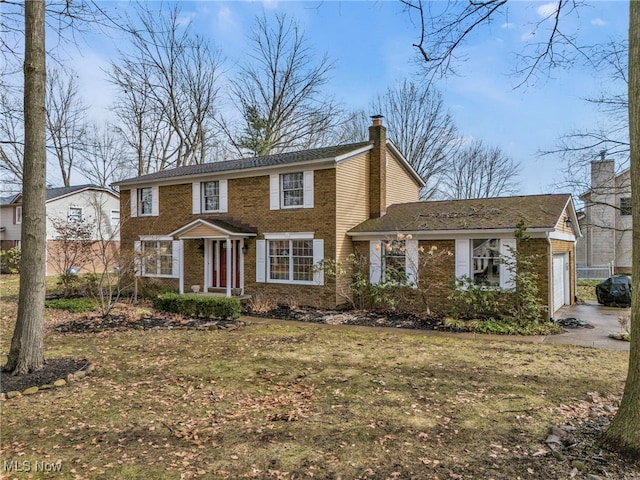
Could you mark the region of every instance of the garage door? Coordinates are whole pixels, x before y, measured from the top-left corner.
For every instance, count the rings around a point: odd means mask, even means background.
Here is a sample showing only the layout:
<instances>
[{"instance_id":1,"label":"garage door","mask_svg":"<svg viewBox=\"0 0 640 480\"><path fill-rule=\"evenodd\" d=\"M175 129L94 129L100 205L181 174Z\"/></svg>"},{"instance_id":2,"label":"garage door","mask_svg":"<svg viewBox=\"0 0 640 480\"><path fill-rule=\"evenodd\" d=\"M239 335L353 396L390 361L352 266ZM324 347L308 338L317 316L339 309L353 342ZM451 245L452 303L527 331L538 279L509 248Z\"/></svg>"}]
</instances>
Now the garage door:
<instances>
[{"instance_id":1,"label":"garage door","mask_svg":"<svg viewBox=\"0 0 640 480\"><path fill-rule=\"evenodd\" d=\"M565 254L555 254L553 258L554 300L554 313L565 304L565 286L566 280L565 276L567 273L565 267Z\"/></svg>"}]
</instances>

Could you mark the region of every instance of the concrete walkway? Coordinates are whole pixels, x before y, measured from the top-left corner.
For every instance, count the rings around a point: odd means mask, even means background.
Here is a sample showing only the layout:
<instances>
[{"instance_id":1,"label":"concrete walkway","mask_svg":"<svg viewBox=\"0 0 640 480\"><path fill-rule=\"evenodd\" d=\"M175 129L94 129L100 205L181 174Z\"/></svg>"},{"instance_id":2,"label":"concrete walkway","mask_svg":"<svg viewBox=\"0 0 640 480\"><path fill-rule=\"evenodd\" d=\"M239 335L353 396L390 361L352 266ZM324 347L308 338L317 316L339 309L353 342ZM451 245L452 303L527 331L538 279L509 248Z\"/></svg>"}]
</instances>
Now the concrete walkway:
<instances>
[{"instance_id":1,"label":"concrete walkway","mask_svg":"<svg viewBox=\"0 0 640 480\"><path fill-rule=\"evenodd\" d=\"M594 301L588 301L581 305L565 306L556 313L556 318L577 318L585 321L594 326L594 328L568 328L566 333L548 336L520 336L480 334L464 332L459 333L428 330L421 330L385 327L377 327L321 324L317 323L305 323L304 325L330 329L349 329L357 331L382 332L391 332L410 335L439 336L495 341L505 341L529 343L565 344L607 349L629 351L629 342L617 340L608 337L609 333L621 332L621 328L618 323L618 318L621 313L630 309L606 307L601 306ZM297 322L288 320L270 319L244 316L240 319L250 324L270 324L291 325Z\"/></svg>"}]
</instances>

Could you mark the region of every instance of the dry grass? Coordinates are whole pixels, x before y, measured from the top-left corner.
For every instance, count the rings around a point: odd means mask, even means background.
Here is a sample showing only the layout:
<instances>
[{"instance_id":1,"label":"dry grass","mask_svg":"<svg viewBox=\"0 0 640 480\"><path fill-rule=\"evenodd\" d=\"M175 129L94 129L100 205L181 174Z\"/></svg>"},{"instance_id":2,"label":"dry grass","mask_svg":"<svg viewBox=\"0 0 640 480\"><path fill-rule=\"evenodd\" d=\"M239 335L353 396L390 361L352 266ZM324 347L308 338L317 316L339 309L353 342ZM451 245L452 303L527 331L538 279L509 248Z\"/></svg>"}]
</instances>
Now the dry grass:
<instances>
[{"instance_id":1,"label":"dry grass","mask_svg":"<svg viewBox=\"0 0 640 480\"><path fill-rule=\"evenodd\" d=\"M564 413L586 403L590 412L592 397L620 396L625 376L627 353L573 347L507 342L491 342L291 323L287 325L254 324L236 331L127 331L66 335L49 333L46 339L47 357L90 358L97 371L87 379L64 388L6 401L2 405L0 458L4 460L59 463L63 469L54 478L377 478L548 478L549 472L540 469L550 461L568 475L571 467L552 458L542 443L548 426L568 421ZM12 325L11 315L3 315L0 325L2 353L7 353Z\"/></svg>"}]
</instances>

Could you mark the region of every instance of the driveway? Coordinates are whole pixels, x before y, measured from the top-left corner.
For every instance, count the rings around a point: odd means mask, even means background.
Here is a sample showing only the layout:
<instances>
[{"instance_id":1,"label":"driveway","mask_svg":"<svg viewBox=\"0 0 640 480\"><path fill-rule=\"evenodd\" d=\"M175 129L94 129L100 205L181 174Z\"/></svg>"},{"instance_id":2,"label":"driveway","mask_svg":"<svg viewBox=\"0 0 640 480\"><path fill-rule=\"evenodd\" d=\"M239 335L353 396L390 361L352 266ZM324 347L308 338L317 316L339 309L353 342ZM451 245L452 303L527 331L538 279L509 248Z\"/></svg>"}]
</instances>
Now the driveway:
<instances>
[{"instance_id":1,"label":"driveway","mask_svg":"<svg viewBox=\"0 0 640 480\"><path fill-rule=\"evenodd\" d=\"M584 304L563 307L556 313L555 318L576 318L587 322L595 328L567 328L567 333L544 337L543 343L566 344L629 351L630 347L629 342L617 340L608 337L609 333L621 332L622 328L617 321L622 312L628 313L629 308L604 307L595 301L585 301Z\"/></svg>"}]
</instances>

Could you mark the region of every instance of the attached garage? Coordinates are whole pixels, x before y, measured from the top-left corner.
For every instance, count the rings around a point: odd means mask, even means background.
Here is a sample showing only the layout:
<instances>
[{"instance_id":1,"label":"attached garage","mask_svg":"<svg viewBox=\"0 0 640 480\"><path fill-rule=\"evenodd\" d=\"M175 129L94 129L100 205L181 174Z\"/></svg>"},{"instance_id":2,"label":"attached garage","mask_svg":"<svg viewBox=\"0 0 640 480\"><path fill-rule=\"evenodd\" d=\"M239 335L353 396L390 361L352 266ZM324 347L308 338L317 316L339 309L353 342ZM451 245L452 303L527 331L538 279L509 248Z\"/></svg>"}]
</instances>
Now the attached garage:
<instances>
[{"instance_id":1,"label":"attached garage","mask_svg":"<svg viewBox=\"0 0 640 480\"><path fill-rule=\"evenodd\" d=\"M568 253L553 254L553 310L554 312L561 308L562 306L570 304L569 281L569 257Z\"/></svg>"}]
</instances>

